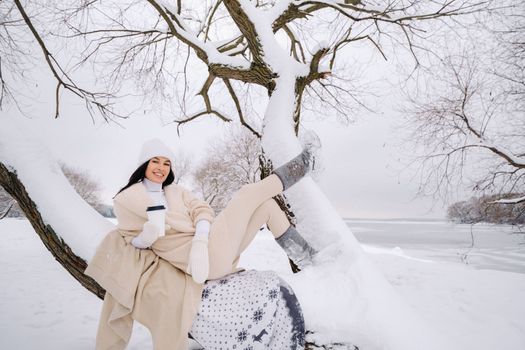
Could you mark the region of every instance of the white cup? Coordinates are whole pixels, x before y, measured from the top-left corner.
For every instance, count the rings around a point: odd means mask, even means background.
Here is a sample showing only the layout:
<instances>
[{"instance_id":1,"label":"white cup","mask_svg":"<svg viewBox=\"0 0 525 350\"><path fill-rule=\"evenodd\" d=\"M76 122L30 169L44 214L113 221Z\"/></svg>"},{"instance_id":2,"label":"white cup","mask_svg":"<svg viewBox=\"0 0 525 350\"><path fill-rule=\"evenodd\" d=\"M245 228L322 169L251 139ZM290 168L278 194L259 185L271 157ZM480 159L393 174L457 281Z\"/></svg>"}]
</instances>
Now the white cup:
<instances>
[{"instance_id":1,"label":"white cup","mask_svg":"<svg viewBox=\"0 0 525 350\"><path fill-rule=\"evenodd\" d=\"M162 205L157 205L159 206L155 206L147 207L147 213L148 219L149 221L154 223L160 230L159 236L164 236L165 234L165 218L166 208Z\"/></svg>"}]
</instances>

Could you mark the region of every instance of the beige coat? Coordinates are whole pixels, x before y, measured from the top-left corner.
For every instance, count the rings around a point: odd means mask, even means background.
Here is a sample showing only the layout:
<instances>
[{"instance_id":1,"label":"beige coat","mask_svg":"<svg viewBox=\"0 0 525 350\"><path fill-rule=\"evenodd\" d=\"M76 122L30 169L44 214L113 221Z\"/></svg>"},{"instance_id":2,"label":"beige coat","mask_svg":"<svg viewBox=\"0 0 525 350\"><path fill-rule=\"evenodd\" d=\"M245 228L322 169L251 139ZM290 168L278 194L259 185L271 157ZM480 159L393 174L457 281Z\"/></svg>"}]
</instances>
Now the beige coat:
<instances>
[{"instance_id":1,"label":"beige coat","mask_svg":"<svg viewBox=\"0 0 525 350\"><path fill-rule=\"evenodd\" d=\"M130 244L132 238L141 232L143 225L147 220L146 208L154 204L141 183L136 183L117 195L114 200L114 209L118 222L117 229L109 232L100 244L94 257L90 262L85 273L95 279L106 291L97 337L97 350L110 350L125 349L131 335L133 320L137 320L148 328L152 334L155 350L187 350L187 334L191 327L200 302L203 286L194 282L192 278L185 273L196 221L203 219L214 221L214 210L205 202L195 197L191 192L175 183L164 188L166 198L169 209L166 214L166 236L159 238L150 249L137 249ZM215 222L212 228L222 230L227 227L216 227L221 223ZM232 265L232 271L237 270Z\"/></svg>"}]
</instances>

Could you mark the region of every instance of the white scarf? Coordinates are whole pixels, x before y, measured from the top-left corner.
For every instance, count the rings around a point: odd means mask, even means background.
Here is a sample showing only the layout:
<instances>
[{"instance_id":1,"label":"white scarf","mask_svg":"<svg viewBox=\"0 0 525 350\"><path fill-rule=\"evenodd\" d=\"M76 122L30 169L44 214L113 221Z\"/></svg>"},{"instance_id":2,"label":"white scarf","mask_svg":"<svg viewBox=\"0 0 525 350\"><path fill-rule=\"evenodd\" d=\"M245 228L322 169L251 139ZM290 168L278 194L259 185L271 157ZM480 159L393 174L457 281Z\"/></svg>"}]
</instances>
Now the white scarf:
<instances>
[{"instance_id":1,"label":"white scarf","mask_svg":"<svg viewBox=\"0 0 525 350\"><path fill-rule=\"evenodd\" d=\"M145 177L142 182L142 183L145 187L148 194L151 198L153 201L154 205L164 205L168 210L166 198L161 183L157 183L149 180Z\"/></svg>"}]
</instances>

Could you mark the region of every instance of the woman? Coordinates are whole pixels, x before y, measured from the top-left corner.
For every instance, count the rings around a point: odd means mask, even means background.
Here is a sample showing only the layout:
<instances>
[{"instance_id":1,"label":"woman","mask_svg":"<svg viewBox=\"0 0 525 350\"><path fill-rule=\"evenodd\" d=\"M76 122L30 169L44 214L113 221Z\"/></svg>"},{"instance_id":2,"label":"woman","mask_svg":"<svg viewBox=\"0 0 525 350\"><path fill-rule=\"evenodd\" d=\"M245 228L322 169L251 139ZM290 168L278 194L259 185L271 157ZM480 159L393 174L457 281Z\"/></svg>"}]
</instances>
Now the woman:
<instances>
[{"instance_id":1,"label":"woman","mask_svg":"<svg viewBox=\"0 0 525 350\"><path fill-rule=\"evenodd\" d=\"M97 338L97 349L124 349L129 340L134 319L151 330L155 349L187 349L186 336L190 330L197 340L209 347L213 346L206 323L213 305L206 301L206 287L222 288L227 295L226 285L235 285L243 275L234 273L242 270L237 265L240 255L253 239L261 226L266 224L291 259L301 267L308 263L315 252L298 233L272 198L293 185L309 171L311 159L309 148L259 182L242 186L234 195L224 210L216 218L210 206L179 185L173 183L173 171L174 155L159 139L145 142L139 160L139 167L132 175L128 184L121 189L114 199L114 209L118 222L117 229L109 233L99 246L85 273L95 279L106 291ZM165 219L165 235L160 235L163 229L148 219L146 208L160 205L167 207ZM282 281L277 281L282 295L288 294L287 305L290 312L300 316L300 310L289 287ZM265 328L252 336L252 345L272 346L264 335L269 331ZM297 335L299 326L292 320L294 344L304 342L304 335ZM247 345L248 331L237 333L241 346ZM245 272L245 278L258 279ZM273 315L277 316L278 306Z\"/></svg>"}]
</instances>

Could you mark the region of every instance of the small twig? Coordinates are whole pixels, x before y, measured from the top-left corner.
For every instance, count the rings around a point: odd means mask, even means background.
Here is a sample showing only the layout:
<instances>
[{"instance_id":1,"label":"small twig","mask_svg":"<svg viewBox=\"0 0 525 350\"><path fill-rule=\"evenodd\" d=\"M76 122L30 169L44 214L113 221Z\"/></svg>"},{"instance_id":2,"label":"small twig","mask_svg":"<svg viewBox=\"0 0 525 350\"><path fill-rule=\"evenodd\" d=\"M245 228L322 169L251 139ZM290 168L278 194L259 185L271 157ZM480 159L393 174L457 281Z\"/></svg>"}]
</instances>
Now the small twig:
<instances>
[{"instance_id":1,"label":"small twig","mask_svg":"<svg viewBox=\"0 0 525 350\"><path fill-rule=\"evenodd\" d=\"M227 87L228 90L235 104L239 117L241 124L251 131L256 137L260 139L263 136L258 132L256 131L253 127L248 124L244 118L240 104L237 96L229 80L227 79L223 79L223 81Z\"/></svg>"},{"instance_id":2,"label":"small twig","mask_svg":"<svg viewBox=\"0 0 525 350\"><path fill-rule=\"evenodd\" d=\"M11 199L8 203L7 208L1 213L0 214L0 220L6 217L16 202L15 200Z\"/></svg>"},{"instance_id":3,"label":"small twig","mask_svg":"<svg viewBox=\"0 0 525 350\"><path fill-rule=\"evenodd\" d=\"M201 116L211 114L215 115L225 122L230 122L233 120L225 116L220 112L216 110L211 109L209 110L201 111L186 118L181 120L177 120L173 121L177 124L177 133L179 137L180 135L180 131L179 129L181 125L189 122Z\"/></svg>"}]
</instances>

